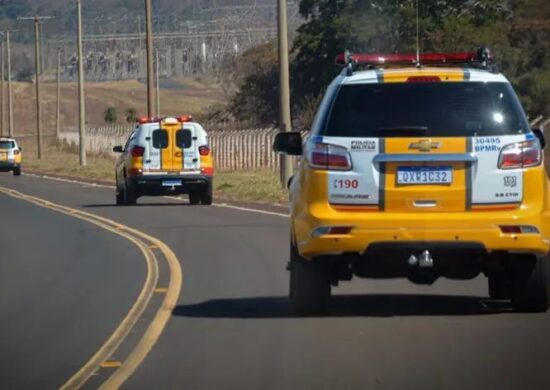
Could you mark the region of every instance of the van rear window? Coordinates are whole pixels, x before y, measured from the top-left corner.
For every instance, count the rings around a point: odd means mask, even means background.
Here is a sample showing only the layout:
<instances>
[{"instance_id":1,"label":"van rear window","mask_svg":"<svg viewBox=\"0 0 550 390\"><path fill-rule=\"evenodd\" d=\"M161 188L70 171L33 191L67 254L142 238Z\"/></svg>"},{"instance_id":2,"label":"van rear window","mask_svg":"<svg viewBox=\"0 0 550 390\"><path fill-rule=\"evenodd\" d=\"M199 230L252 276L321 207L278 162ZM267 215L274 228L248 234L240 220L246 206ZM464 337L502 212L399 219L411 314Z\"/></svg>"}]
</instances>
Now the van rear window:
<instances>
[{"instance_id":1,"label":"van rear window","mask_svg":"<svg viewBox=\"0 0 550 390\"><path fill-rule=\"evenodd\" d=\"M192 146L192 132L188 129L182 129L176 131L176 144L179 148L186 149Z\"/></svg>"},{"instance_id":2,"label":"van rear window","mask_svg":"<svg viewBox=\"0 0 550 390\"><path fill-rule=\"evenodd\" d=\"M0 141L0 149L5 150L7 150L15 147L15 145L13 141Z\"/></svg>"},{"instance_id":3,"label":"van rear window","mask_svg":"<svg viewBox=\"0 0 550 390\"><path fill-rule=\"evenodd\" d=\"M507 83L462 82L458 83L439 82L420 82L414 83L343 85L339 91L323 135L346 137L359 137L454 136L476 136L516 134L529 132L529 126L518 100L511 86Z\"/></svg>"},{"instance_id":4,"label":"van rear window","mask_svg":"<svg viewBox=\"0 0 550 390\"><path fill-rule=\"evenodd\" d=\"M168 147L168 134L167 130L161 129L157 129L152 132L152 141L153 147L159 149L163 149Z\"/></svg>"}]
</instances>

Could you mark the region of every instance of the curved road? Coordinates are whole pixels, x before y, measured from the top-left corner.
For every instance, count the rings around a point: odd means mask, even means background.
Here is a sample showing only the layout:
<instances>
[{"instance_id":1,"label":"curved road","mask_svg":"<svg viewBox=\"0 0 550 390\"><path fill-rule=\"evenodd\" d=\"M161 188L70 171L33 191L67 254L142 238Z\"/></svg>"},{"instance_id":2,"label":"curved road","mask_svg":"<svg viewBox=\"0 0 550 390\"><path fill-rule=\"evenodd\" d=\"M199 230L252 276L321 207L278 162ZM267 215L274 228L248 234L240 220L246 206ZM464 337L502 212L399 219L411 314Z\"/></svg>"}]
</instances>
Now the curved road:
<instances>
[{"instance_id":1,"label":"curved road","mask_svg":"<svg viewBox=\"0 0 550 390\"><path fill-rule=\"evenodd\" d=\"M139 250L127 241L86 222L0 194L0 389L52 389L60 386L75 373L110 335L125 315L141 289L145 276L145 263Z\"/></svg>"},{"instance_id":2,"label":"curved road","mask_svg":"<svg viewBox=\"0 0 550 390\"><path fill-rule=\"evenodd\" d=\"M204 207L158 198L140 198L138 207L114 207L114 190L24 176L19 178L1 175L0 185L61 204L104 216L141 230L164 241L177 255L183 267L183 287L179 302L159 341L136 372L122 387L129 389L209 389L213 388L244 389L298 389L379 388L383 389L496 388L550 388L547 366L550 359L550 314L512 314L507 304L488 301L486 281L483 277L467 282L439 281L432 287L415 286L405 281L355 280L336 289L333 307L329 315L315 318L301 318L291 315L286 300L288 277L285 270L288 248L288 220L284 217L221 207ZM118 250L116 258L101 261L111 266L122 260L130 245L101 234L95 245L81 245L80 252L85 256ZM21 222L27 238L46 251L63 249L37 240L49 216L34 212ZM117 313L103 313L89 327L108 327L117 322ZM52 291L49 303L66 309L65 315L75 315L75 305L65 307L66 294L56 296ZM55 326L28 326L25 335L54 335ZM122 284L139 286L144 276L132 269ZM78 267L80 281L93 284L101 274L86 272ZM76 336L82 345L101 344L86 331ZM0 300L0 314L10 305L17 306L20 298L17 293L12 293L13 299ZM54 362L62 360L57 345L41 352ZM71 241L84 242L85 230L67 229ZM5 203L2 196L0 203L1 213L31 206ZM14 342L10 350L26 355L33 347L27 342L25 350ZM96 307L83 296L77 307L84 311ZM23 253L11 247L12 238L1 238L9 253ZM68 265L64 263L51 271L58 279ZM0 323L0 345L4 345L5 324ZM41 373L29 367L25 376L33 378ZM0 365L0 378L11 362L7 360ZM128 295L117 297L129 305L133 297ZM18 282L23 270L11 270ZM112 277L118 279L124 271L114 269ZM59 257L71 256L68 250L59 253ZM100 292L92 287L88 292L92 296ZM49 294L47 283L40 288Z\"/></svg>"}]
</instances>

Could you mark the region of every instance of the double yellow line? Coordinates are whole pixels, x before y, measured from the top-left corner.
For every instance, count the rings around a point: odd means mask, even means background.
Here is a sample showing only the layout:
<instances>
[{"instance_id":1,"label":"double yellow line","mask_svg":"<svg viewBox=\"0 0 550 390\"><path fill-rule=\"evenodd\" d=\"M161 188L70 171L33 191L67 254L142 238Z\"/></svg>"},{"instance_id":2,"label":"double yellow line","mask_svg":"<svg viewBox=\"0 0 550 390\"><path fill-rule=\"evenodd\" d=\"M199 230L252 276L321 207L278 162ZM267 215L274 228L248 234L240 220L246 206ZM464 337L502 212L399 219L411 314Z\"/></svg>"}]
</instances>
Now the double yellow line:
<instances>
[{"instance_id":1,"label":"double yellow line","mask_svg":"<svg viewBox=\"0 0 550 390\"><path fill-rule=\"evenodd\" d=\"M78 372L73 375L61 388L62 390L75 389L80 389L101 366L110 359L140 318L156 290L166 294L161 306L138 343L127 358L113 374L103 384L99 389L117 389L127 380L143 361L158 340L171 315L173 308L177 305L182 283L182 272L180 264L175 254L166 244L156 238L134 229L106 218L57 204L7 188L0 187L0 193L86 221L129 240L139 248L145 258L147 266L147 276L139 296L123 320L109 338ZM158 280L158 261L153 249L160 251L168 264L170 272L170 279L168 287L157 286Z\"/></svg>"}]
</instances>

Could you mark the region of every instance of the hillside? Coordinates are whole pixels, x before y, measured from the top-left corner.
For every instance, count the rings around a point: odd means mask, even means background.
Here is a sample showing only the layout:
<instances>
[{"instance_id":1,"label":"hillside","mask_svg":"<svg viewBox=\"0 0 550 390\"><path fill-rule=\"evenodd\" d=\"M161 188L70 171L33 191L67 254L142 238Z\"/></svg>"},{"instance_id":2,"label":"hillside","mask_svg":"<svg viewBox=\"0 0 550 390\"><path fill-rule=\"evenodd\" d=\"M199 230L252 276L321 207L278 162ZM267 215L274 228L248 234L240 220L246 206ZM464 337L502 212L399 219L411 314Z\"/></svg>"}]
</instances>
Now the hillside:
<instances>
[{"instance_id":1,"label":"hillside","mask_svg":"<svg viewBox=\"0 0 550 390\"><path fill-rule=\"evenodd\" d=\"M85 88L87 123L94 125L103 124L103 112L111 106L117 109L119 123L124 123L124 113L129 107L137 110L138 115L146 115L146 86L142 83L134 80L119 82L87 83ZM196 116L202 113L210 106L219 102L221 94L218 87L212 84L190 79L166 85L161 91L161 114L191 114ZM14 83L14 118L16 134L35 134L35 112L34 85L30 83ZM77 87L76 83L62 83L62 90L61 120L62 126L76 126L78 119L78 110ZM56 90L55 83L44 83L42 91L42 109L44 120L44 133L51 133L55 132Z\"/></svg>"}]
</instances>

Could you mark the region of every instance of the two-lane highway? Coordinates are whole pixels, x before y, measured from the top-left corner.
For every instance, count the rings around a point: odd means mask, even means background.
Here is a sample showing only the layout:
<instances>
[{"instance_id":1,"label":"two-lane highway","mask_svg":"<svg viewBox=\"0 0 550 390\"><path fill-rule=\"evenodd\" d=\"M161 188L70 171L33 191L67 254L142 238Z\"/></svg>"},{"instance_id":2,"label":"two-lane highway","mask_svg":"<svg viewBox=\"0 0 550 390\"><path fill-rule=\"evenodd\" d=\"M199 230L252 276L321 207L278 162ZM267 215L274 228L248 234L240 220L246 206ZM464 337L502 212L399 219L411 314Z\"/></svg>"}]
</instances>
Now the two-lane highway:
<instances>
[{"instance_id":1,"label":"two-lane highway","mask_svg":"<svg viewBox=\"0 0 550 390\"><path fill-rule=\"evenodd\" d=\"M355 280L334 290L336 295L331 312L324 317L300 318L290 312L286 301L288 277L285 267L288 256L288 221L285 217L221 207L188 206L186 201L179 202L160 198L141 198L137 207L114 207L114 190L25 176L18 178L1 175L0 186L109 218L159 238L175 252L183 268L183 285L179 301L161 337L138 369L122 387L127 389L233 388L237 389L434 388L550 388L547 366L550 359L550 314L512 314L506 304L488 301L486 280L481 278L468 282L439 281L432 287L416 286L402 280L390 281ZM143 264L136 260L136 249L119 239L103 237L93 244L79 246L82 257L102 254L98 270L120 261L122 269L109 271L113 279L125 278L116 297L128 309L144 277ZM21 246L13 245L14 236L5 229L0 230L3 253L15 253L18 259L34 258L43 249L51 257L68 258L69 253L47 251L64 249L37 240L49 217L37 211L20 222L24 242L34 241L37 250L26 255ZM79 271L74 292L95 296L99 289L82 289L78 283L97 283L98 273L89 273L84 265L75 267ZM33 338L55 336L55 330L35 320L22 332ZM88 327L113 327L122 314L101 312ZM17 214L29 205L2 197L0 203L1 215ZM86 241L86 229L69 228L55 233L76 242ZM69 343L79 346L101 345L101 340L84 331ZM49 345L41 351L53 365L66 366L54 346ZM0 277L10 279L16 287L25 270L9 267ZM16 291L7 302L0 297L0 312L22 303ZM10 349L24 357L32 352L32 345L22 345L12 342ZM13 367L17 360L3 360L0 369L0 378ZM27 378L39 377L41 367L28 366L24 371ZM65 263L50 271L57 278L67 277ZM69 305L63 313L71 322L79 312ZM64 307L62 296L50 297L50 303ZM87 310L97 303L81 301L79 306ZM37 290L50 294L47 281ZM0 338L9 329L0 321ZM126 288L134 282L134 290L130 294ZM116 294L111 286L103 294ZM115 302L101 301L100 308ZM21 317L21 323L32 321Z\"/></svg>"}]
</instances>

